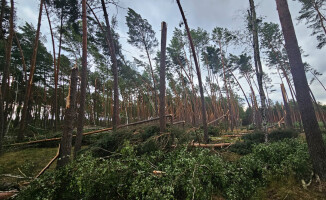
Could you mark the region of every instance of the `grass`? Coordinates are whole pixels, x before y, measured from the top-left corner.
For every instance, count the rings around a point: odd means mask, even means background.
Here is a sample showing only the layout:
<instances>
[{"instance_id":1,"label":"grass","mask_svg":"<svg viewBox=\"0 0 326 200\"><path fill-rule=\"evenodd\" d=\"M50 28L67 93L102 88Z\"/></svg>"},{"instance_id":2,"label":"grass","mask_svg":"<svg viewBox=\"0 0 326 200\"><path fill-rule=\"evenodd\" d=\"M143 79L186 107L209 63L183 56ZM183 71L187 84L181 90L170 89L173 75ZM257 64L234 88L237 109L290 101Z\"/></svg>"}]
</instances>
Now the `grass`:
<instances>
[{"instance_id":1,"label":"grass","mask_svg":"<svg viewBox=\"0 0 326 200\"><path fill-rule=\"evenodd\" d=\"M305 190L298 180L296 180L292 177L287 177L286 179L280 180L275 180L273 181L265 188L260 189L251 199L256 200L309 200L326 199L325 187L325 183L320 184L315 182L315 180L314 179L313 183L306 189Z\"/></svg>"},{"instance_id":2,"label":"grass","mask_svg":"<svg viewBox=\"0 0 326 200\"><path fill-rule=\"evenodd\" d=\"M56 154L57 150L57 148L28 148L30 149L25 149L18 151L4 153L0 158L0 174L22 175L20 171L19 172L19 168L24 174L32 176L37 174Z\"/></svg>"}]
</instances>

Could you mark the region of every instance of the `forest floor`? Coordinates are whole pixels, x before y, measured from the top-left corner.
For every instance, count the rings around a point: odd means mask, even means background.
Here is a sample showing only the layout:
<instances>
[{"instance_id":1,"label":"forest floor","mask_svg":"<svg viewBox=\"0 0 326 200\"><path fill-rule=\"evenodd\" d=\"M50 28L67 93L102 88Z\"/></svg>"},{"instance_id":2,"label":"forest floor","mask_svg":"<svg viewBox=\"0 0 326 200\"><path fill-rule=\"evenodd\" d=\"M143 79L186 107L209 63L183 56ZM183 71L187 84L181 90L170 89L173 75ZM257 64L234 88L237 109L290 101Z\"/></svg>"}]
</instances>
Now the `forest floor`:
<instances>
[{"instance_id":1,"label":"forest floor","mask_svg":"<svg viewBox=\"0 0 326 200\"><path fill-rule=\"evenodd\" d=\"M0 156L0 191L5 191L9 189L18 189L23 185L28 184L47 164L56 154L57 149L52 143L51 147L33 147L13 149L6 152ZM326 199L326 195L324 191L326 191L326 183L319 183L313 182L306 190L301 183L290 175L289 177L273 180L266 186L259 189L251 199L264 199L269 200L280 199L291 199L295 200L312 199ZM221 135L216 137L211 137L211 143L234 143L241 140L241 135L239 129L238 131ZM228 151L222 151L220 154L224 160L233 162L239 160L242 156L236 153ZM93 138L89 141L93 141L102 134L97 134L93 136L87 136ZM50 167L48 171L54 170L56 166L56 161ZM216 196L212 199L223 199L225 198ZM300 137L304 137L301 133ZM87 146L83 146L85 149ZM243 135L245 134L242 130Z\"/></svg>"}]
</instances>

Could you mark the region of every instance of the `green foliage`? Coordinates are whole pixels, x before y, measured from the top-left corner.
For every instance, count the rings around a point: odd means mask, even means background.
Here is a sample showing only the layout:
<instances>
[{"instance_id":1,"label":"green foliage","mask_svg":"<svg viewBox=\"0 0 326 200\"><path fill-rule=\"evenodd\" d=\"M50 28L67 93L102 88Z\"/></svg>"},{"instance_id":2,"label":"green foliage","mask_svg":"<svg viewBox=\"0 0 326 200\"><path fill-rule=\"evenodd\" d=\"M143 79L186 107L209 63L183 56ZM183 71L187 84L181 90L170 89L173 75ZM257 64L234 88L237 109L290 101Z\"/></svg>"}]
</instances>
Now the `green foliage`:
<instances>
[{"instance_id":1,"label":"green foliage","mask_svg":"<svg viewBox=\"0 0 326 200\"><path fill-rule=\"evenodd\" d=\"M241 155L245 155L251 153L253 145L261 143L265 142L264 141L264 134L260 132L255 132L253 133L242 136L242 140L244 141L238 141L230 147L230 151L237 153Z\"/></svg>"},{"instance_id":2,"label":"green foliage","mask_svg":"<svg viewBox=\"0 0 326 200\"><path fill-rule=\"evenodd\" d=\"M274 142L282 140L288 138L294 138L298 137L299 133L295 131L290 129L283 130L279 129L280 130L275 130L270 133L269 133L268 137L270 142Z\"/></svg>"},{"instance_id":3,"label":"green foliage","mask_svg":"<svg viewBox=\"0 0 326 200\"><path fill-rule=\"evenodd\" d=\"M214 137L219 136L221 135L221 129L219 127L213 126L208 126L208 135L212 136L216 136Z\"/></svg>"},{"instance_id":4,"label":"green foliage","mask_svg":"<svg viewBox=\"0 0 326 200\"><path fill-rule=\"evenodd\" d=\"M126 17L127 25L129 29L128 34L129 35L128 42L138 48L151 52L153 48L157 46L158 44L157 40L155 36L155 31L153 31L152 27L148 22L147 20L142 18L140 14L136 13L133 9L129 8L128 10L128 14Z\"/></svg>"},{"instance_id":5,"label":"green foliage","mask_svg":"<svg viewBox=\"0 0 326 200\"><path fill-rule=\"evenodd\" d=\"M209 199L216 195L220 194L227 199L248 199L261 187L268 184L271 179L276 177L283 178L292 175L298 179L305 178L310 174L312 169L306 144L296 139L288 139L273 143L255 145L252 153L242 157L237 161L231 162L223 160L219 154L214 154L206 149L190 149L182 147L169 152L157 151L137 156L137 150L129 141L125 141L119 151L115 152L118 157L112 155L106 159L93 157L88 153L82 154L78 161L72 163L65 168L49 173L31 183L28 188L20 193L17 199L117 199Z\"/></svg>"},{"instance_id":6,"label":"green foliage","mask_svg":"<svg viewBox=\"0 0 326 200\"><path fill-rule=\"evenodd\" d=\"M233 145L230 147L230 151L237 153L241 155L245 155L251 153L252 151L252 147L257 144L263 143L264 141L264 133L260 132L256 132L242 136L242 141L238 141ZM275 142L283 140L289 138L294 138L298 137L298 133L293 130L284 130L278 129L280 130L275 130L268 134L268 138L269 142Z\"/></svg>"},{"instance_id":7,"label":"green foliage","mask_svg":"<svg viewBox=\"0 0 326 200\"><path fill-rule=\"evenodd\" d=\"M323 29L324 28L325 20L323 12L325 8L325 1L323 0L316 0L312 1L308 0L293 0L300 2L301 6L302 6L300 11L299 12L300 16L296 19L300 21L305 20L307 25L308 25L308 28L312 29L312 35L316 35L316 37L319 43L317 47L318 48L320 49L324 47L326 43L326 34Z\"/></svg>"}]
</instances>

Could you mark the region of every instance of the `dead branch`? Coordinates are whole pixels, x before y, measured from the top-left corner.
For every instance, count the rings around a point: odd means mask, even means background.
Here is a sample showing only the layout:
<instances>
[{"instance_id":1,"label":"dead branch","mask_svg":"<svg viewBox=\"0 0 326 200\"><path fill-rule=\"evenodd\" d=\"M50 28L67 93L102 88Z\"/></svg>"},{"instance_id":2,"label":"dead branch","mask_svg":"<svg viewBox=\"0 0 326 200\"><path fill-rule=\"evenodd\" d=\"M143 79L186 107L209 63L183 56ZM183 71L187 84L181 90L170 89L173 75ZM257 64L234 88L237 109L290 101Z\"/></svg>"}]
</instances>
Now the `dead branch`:
<instances>
[{"instance_id":1,"label":"dead branch","mask_svg":"<svg viewBox=\"0 0 326 200\"><path fill-rule=\"evenodd\" d=\"M0 200L8 199L9 198L13 196L19 192L17 190L13 190L11 191L1 191L0 194Z\"/></svg>"},{"instance_id":2,"label":"dead branch","mask_svg":"<svg viewBox=\"0 0 326 200\"><path fill-rule=\"evenodd\" d=\"M227 113L220 117L208 123L208 125L213 124L213 123L222 119L228 115L229 111L228 109Z\"/></svg>"},{"instance_id":3,"label":"dead branch","mask_svg":"<svg viewBox=\"0 0 326 200\"><path fill-rule=\"evenodd\" d=\"M193 143L189 145L195 147L211 148L222 147L220 148L224 147L227 147L233 144L231 143L227 143L211 144L205 144L197 143Z\"/></svg>"},{"instance_id":4,"label":"dead branch","mask_svg":"<svg viewBox=\"0 0 326 200\"><path fill-rule=\"evenodd\" d=\"M37 178L45 172L51 165L58 157L59 156L60 144L59 145L57 152L57 153L51 160L39 173L35 178L36 179Z\"/></svg>"}]
</instances>

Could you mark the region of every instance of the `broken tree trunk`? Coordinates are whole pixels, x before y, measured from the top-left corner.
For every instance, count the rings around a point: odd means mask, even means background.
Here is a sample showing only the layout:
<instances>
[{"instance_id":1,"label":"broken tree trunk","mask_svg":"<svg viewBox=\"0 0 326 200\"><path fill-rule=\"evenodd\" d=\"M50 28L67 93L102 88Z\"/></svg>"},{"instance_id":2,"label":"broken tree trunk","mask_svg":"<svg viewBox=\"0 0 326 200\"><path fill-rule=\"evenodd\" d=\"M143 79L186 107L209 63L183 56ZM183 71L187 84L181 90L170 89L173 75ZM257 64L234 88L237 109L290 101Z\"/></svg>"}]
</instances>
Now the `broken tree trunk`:
<instances>
[{"instance_id":1,"label":"broken tree trunk","mask_svg":"<svg viewBox=\"0 0 326 200\"><path fill-rule=\"evenodd\" d=\"M165 77L166 71L165 73L166 55L166 49L167 31L167 27L166 22L162 22L162 26L161 41L161 49L160 68L160 108L159 112L160 120L160 132L165 132L166 128L165 113L165 92L166 86L165 81Z\"/></svg>"},{"instance_id":2,"label":"broken tree trunk","mask_svg":"<svg viewBox=\"0 0 326 200\"><path fill-rule=\"evenodd\" d=\"M64 127L61 141L60 150L60 156L59 154L60 159L58 161L57 168L62 167L66 165L69 162L71 154L72 142L72 135L74 127L74 122L76 114L76 105L77 87L78 69L76 64L75 66L71 72L71 77L69 90L68 95L66 102L66 107L65 116Z\"/></svg>"},{"instance_id":3,"label":"broken tree trunk","mask_svg":"<svg viewBox=\"0 0 326 200\"><path fill-rule=\"evenodd\" d=\"M291 117L291 113L290 108L288 102L288 100L284 85L282 84L280 84L282 93L283 99L285 110L285 123L288 128L293 128L293 125Z\"/></svg>"}]
</instances>

